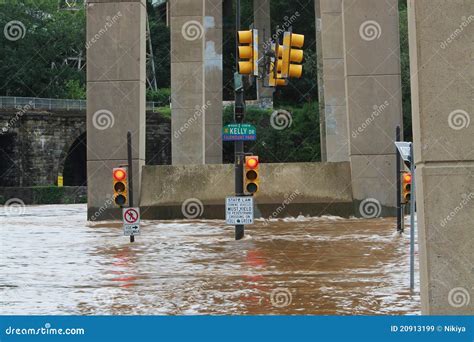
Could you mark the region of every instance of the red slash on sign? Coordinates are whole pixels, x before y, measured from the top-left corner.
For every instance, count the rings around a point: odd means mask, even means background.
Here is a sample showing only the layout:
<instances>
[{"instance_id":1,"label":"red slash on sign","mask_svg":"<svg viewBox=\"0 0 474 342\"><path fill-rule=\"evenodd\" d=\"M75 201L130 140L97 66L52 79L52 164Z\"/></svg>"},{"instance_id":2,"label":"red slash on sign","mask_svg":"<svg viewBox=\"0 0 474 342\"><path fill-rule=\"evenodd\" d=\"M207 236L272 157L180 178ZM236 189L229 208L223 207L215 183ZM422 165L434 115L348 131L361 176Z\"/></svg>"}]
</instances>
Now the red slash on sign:
<instances>
[{"instance_id":1,"label":"red slash on sign","mask_svg":"<svg viewBox=\"0 0 474 342\"><path fill-rule=\"evenodd\" d=\"M132 224L136 223L139 219L139 214L137 210L133 208L128 208L130 209L125 210L123 214L123 217L126 223L131 224Z\"/></svg>"}]
</instances>

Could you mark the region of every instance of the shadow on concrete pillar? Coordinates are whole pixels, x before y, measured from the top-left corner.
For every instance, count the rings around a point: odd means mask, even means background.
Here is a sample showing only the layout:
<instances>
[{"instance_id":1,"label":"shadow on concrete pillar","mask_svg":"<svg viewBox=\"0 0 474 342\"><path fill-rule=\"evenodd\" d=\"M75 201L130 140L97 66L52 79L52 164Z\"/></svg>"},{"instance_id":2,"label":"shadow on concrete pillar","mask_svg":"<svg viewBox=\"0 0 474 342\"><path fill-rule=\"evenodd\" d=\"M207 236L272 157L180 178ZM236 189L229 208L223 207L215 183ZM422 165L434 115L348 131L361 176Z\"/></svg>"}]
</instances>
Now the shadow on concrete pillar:
<instances>
[{"instance_id":1,"label":"shadow on concrete pillar","mask_svg":"<svg viewBox=\"0 0 474 342\"><path fill-rule=\"evenodd\" d=\"M423 313L437 315L474 315L474 310L474 147L474 103L473 98L474 70L473 66L474 14L474 1L455 1L409 0L409 28L412 92L413 123L416 167L416 191L420 249L421 297Z\"/></svg>"},{"instance_id":2,"label":"shadow on concrete pillar","mask_svg":"<svg viewBox=\"0 0 474 342\"><path fill-rule=\"evenodd\" d=\"M171 29L171 77L172 121L172 165L195 164L217 164L222 163L222 142L221 138L222 122L223 78L222 45L222 0L175 0L170 3Z\"/></svg>"},{"instance_id":3,"label":"shadow on concrete pillar","mask_svg":"<svg viewBox=\"0 0 474 342\"><path fill-rule=\"evenodd\" d=\"M323 66L324 102L325 130L326 136L326 145L327 161L332 162L349 161L349 147L347 123L346 98L345 87L344 61L342 11L342 0L333 0L320 2L321 22L321 38Z\"/></svg>"},{"instance_id":4,"label":"shadow on concrete pillar","mask_svg":"<svg viewBox=\"0 0 474 342\"><path fill-rule=\"evenodd\" d=\"M394 143L394 136L397 125L402 126L402 99L400 69L400 52L398 0L343 0L342 12L343 22L346 99L349 141L349 150L352 173L353 194L357 213L362 217L395 216L396 212L396 154Z\"/></svg>"}]
</instances>

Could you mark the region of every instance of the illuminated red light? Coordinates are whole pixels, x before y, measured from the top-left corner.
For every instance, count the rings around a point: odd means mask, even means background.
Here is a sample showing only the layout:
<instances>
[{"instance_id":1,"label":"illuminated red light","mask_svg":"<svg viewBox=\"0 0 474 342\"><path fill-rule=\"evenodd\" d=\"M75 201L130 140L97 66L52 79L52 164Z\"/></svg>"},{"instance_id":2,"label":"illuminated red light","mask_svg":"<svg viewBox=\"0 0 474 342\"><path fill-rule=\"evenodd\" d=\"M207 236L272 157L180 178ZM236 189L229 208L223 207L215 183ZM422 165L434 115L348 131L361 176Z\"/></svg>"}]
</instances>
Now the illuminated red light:
<instances>
[{"instance_id":1,"label":"illuminated red light","mask_svg":"<svg viewBox=\"0 0 474 342\"><path fill-rule=\"evenodd\" d=\"M259 163L258 159L254 158L249 158L247 161L247 167L251 169L255 169L258 165Z\"/></svg>"},{"instance_id":2,"label":"illuminated red light","mask_svg":"<svg viewBox=\"0 0 474 342\"><path fill-rule=\"evenodd\" d=\"M411 174L405 174L404 177L404 181L406 182L410 182L412 181L412 177Z\"/></svg>"},{"instance_id":3,"label":"illuminated red light","mask_svg":"<svg viewBox=\"0 0 474 342\"><path fill-rule=\"evenodd\" d=\"M126 175L127 175L125 170L123 169L115 169L113 173L113 176L116 181L122 181L126 179Z\"/></svg>"}]
</instances>

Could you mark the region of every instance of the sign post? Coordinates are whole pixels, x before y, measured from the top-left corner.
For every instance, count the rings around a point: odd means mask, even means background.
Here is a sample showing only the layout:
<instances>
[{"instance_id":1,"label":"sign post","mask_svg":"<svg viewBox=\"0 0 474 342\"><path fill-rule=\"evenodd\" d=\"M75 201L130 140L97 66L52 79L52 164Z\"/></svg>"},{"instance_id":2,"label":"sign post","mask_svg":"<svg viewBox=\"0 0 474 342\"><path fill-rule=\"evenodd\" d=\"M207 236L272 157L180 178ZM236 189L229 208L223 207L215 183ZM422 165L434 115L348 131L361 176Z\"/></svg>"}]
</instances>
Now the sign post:
<instances>
[{"instance_id":1,"label":"sign post","mask_svg":"<svg viewBox=\"0 0 474 342\"><path fill-rule=\"evenodd\" d=\"M129 207L133 208L134 203L133 200L133 176L132 145L131 133L129 130L127 133L127 157L128 161L129 183ZM130 237L130 241L132 244L135 240L133 232L129 235ZM138 226L138 231L139 229L139 224ZM139 209L138 212L139 214ZM125 220L124 223L125 225Z\"/></svg>"},{"instance_id":2,"label":"sign post","mask_svg":"<svg viewBox=\"0 0 474 342\"><path fill-rule=\"evenodd\" d=\"M414 148L413 143L409 142L395 142L398 150L399 154L404 161L406 166L410 168L411 176L412 182L411 180L410 211L410 287L411 291L414 291L415 263L415 218L416 204L415 185L416 183L415 178L415 174L416 170L414 160Z\"/></svg>"},{"instance_id":3,"label":"sign post","mask_svg":"<svg viewBox=\"0 0 474 342\"><path fill-rule=\"evenodd\" d=\"M415 176L414 149L413 144L411 144L410 154L411 162L410 166L412 179L411 187L410 208L410 269L410 287L412 292L414 291L414 287L415 279L414 281L415 273L414 269L415 267L415 223L416 197L415 190L415 183L416 185Z\"/></svg>"},{"instance_id":4,"label":"sign post","mask_svg":"<svg viewBox=\"0 0 474 342\"><path fill-rule=\"evenodd\" d=\"M403 222L403 214L401 204L401 181L400 176L401 168L400 155L398 152L396 155L396 183L397 197L396 195L397 203L396 202L397 210L397 230L400 234L404 231ZM396 140L396 145L401 139L401 130L400 126L396 126L396 137L395 142ZM397 149L398 151L398 147L397 145Z\"/></svg>"},{"instance_id":5,"label":"sign post","mask_svg":"<svg viewBox=\"0 0 474 342\"><path fill-rule=\"evenodd\" d=\"M244 140L234 141L235 165L235 196L242 196L244 191L243 187L244 159ZM240 85L236 82L235 93L234 120L236 124L240 124L243 122L245 115L245 102L243 81ZM239 70L239 45L238 32L241 26L240 19L240 0L236 0L236 70ZM235 240L240 240L244 237L245 231L245 226L241 224L235 224Z\"/></svg>"}]
</instances>

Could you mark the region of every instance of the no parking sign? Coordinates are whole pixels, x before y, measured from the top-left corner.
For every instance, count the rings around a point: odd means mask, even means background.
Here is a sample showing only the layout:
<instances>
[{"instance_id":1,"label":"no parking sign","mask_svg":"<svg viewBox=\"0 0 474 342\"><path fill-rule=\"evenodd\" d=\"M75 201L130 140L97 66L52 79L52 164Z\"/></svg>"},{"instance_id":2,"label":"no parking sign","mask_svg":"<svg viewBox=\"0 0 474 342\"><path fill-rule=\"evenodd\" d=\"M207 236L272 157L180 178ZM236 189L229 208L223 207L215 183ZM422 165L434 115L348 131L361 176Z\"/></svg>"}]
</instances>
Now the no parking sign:
<instances>
[{"instance_id":1,"label":"no parking sign","mask_svg":"<svg viewBox=\"0 0 474 342\"><path fill-rule=\"evenodd\" d=\"M140 235L140 209L138 208L123 208L122 211L122 216L124 231L124 236L131 236Z\"/></svg>"}]
</instances>

